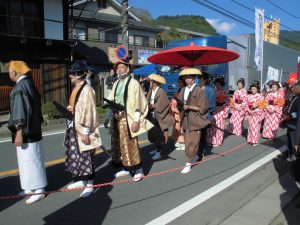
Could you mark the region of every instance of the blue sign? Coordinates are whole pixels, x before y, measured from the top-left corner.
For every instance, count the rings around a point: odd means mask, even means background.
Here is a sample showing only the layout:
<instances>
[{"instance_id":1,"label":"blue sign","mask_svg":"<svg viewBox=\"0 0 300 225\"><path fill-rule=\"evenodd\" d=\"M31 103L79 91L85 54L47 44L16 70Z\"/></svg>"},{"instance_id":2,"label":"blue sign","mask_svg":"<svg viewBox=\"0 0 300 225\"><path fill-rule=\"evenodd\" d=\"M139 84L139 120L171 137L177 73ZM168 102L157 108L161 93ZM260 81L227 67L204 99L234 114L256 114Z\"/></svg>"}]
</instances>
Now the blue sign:
<instances>
[{"instance_id":1,"label":"blue sign","mask_svg":"<svg viewBox=\"0 0 300 225\"><path fill-rule=\"evenodd\" d=\"M128 51L126 47L127 46L121 45L117 47L116 52L116 56L118 59L122 59L122 60L126 59L128 55Z\"/></svg>"}]
</instances>

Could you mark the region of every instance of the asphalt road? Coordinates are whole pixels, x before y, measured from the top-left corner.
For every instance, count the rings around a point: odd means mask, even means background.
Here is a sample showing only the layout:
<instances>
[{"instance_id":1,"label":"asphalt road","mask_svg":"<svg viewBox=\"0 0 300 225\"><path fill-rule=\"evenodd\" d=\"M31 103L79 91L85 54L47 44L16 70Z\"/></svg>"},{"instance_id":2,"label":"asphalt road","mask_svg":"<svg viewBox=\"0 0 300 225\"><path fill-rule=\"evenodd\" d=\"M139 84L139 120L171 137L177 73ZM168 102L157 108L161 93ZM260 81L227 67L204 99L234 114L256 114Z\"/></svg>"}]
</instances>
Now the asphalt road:
<instances>
[{"instance_id":1,"label":"asphalt road","mask_svg":"<svg viewBox=\"0 0 300 225\"><path fill-rule=\"evenodd\" d=\"M207 156L205 161L194 167L192 172L184 175L178 170L158 176L150 177L139 182L129 182L98 188L92 196L86 199L78 199L80 191L50 194L43 200L28 207L23 199L9 200L0 200L0 224L10 225L27 224L33 225L46 224L56 225L69 224L145 224L214 186L274 151L285 144L284 132L281 132L276 140L272 141L261 140L261 144L255 147L244 145L245 137L227 136L222 147L214 148ZM230 201L222 199L221 195L219 199L208 200L201 205L201 210L195 212L196 208L190 212L171 222L175 224L184 224L192 218L197 222L199 217L199 223L193 224L213 224L222 221L222 215L226 215L249 197L256 194L252 191L247 193L235 188L236 197ZM44 136L45 159L52 162L47 168L48 185L46 191L55 190L65 187L71 180L70 176L64 172L64 165L62 161L64 157L63 134ZM20 192L19 178L17 175L10 175L17 167L15 148L8 142L1 142L0 147L1 151L0 164L0 174L6 174L0 178L0 195L11 195ZM142 142L141 148L143 159L143 167L146 175L175 168L185 165L185 156L184 151L174 151L171 142L166 146L164 159L156 162L152 161L148 153L153 149L147 142L145 135L140 138ZM119 170L112 167L108 155L103 152L96 156L98 166L95 184L119 180L114 178L113 174ZM246 187L254 186L252 189L258 191L263 188L274 175L247 179ZM103 144L109 149L110 141L106 130L102 129ZM234 150L225 155L219 155L229 150ZM219 213L213 209L220 209ZM273 167L272 162L269 166ZM206 206L206 210L202 208Z\"/></svg>"}]
</instances>

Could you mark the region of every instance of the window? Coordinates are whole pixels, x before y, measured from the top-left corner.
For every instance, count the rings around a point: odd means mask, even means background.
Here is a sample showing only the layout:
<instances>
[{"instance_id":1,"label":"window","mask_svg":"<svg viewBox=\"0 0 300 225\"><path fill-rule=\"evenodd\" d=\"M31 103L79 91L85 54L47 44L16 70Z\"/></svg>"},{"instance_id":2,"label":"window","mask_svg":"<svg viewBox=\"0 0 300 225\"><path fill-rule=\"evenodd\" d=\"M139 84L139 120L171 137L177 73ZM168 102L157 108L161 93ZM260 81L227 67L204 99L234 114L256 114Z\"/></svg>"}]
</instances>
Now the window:
<instances>
[{"instance_id":1,"label":"window","mask_svg":"<svg viewBox=\"0 0 300 225\"><path fill-rule=\"evenodd\" d=\"M107 3L106 5L106 0L97 0L98 7L100 8L104 8L105 10Z\"/></svg>"},{"instance_id":2,"label":"window","mask_svg":"<svg viewBox=\"0 0 300 225\"><path fill-rule=\"evenodd\" d=\"M86 29L82 28L74 28L73 33L74 38L78 39L79 40L86 40Z\"/></svg>"},{"instance_id":3,"label":"window","mask_svg":"<svg viewBox=\"0 0 300 225\"><path fill-rule=\"evenodd\" d=\"M105 41L105 32L100 29L99 28L99 32L98 35L99 33L98 40L101 42Z\"/></svg>"},{"instance_id":4,"label":"window","mask_svg":"<svg viewBox=\"0 0 300 225\"><path fill-rule=\"evenodd\" d=\"M122 34L118 34L118 43L122 43Z\"/></svg>"},{"instance_id":5,"label":"window","mask_svg":"<svg viewBox=\"0 0 300 225\"><path fill-rule=\"evenodd\" d=\"M143 46L149 46L149 38L147 37L143 37Z\"/></svg>"},{"instance_id":6,"label":"window","mask_svg":"<svg viewBox=\"0 0 300 225\"><path fill-rule=\"evenodd\" d=\"M0 0L0 14L2 15L0 19L0 30L2 33L16 35L34 37L44 37L43 14L44 11L43 6L43 1L29 0Z\"/></svg>"},{"instance_id":7,"label":"window","mask_svg":"<svg viewBox=\"0 0 300 225\"><path fill-rule=\"evenodd\" d=\"M130 35L129 38L129 44L133 45L134 43L134 36Z\"/></svg>"},{"instance_id":8,"label":"window","mask_svg":"<svg viewBox=\"0 0 300 225\"><path fill-rule=\"evenodd\" d=\"M73 32L73 37L79 40L86 40L87 38L87 29L85 24L80 22L78 22L75 26Z\"/></svg>"},{"instance_id":9,"label":"window","mask_svg":"<svg viewBox=\"0 0 300 225\"><path fill-rule=\"evenodd\" d=\"M137 45L142 46L143 44L143 37L139 36L135 36L134 39L134 44Z\"/></svg>"},{"instance_id":10,"label":"window","mask_svg":"<svg viewBox=\"0 0 300 225\"><path fill-rule=\"evenodd\" d=\"M105 32L105 42L114 43L118 43L118 33L110 32Z\"/></svg>"},{"instance_id":11,"label":"window","mask_svg":"<svg viewBox=\"0 0 300 225\"><path fill-rule=\"evenodd\" d=\"M140 46L149 46L149 39L148 37L140 36L134 36L134 44Z\"/></svg>"},{"instance_id":12,"label":"window","mask_svg":"<svg viewBox=\"0 0 300 225\"><path fill-rule=\"evenodd\" d=\"M6 1L0 1L0 33L7 33L7 16L5 16L7 13L7 6Z\"/></svg>"}]
</instances>

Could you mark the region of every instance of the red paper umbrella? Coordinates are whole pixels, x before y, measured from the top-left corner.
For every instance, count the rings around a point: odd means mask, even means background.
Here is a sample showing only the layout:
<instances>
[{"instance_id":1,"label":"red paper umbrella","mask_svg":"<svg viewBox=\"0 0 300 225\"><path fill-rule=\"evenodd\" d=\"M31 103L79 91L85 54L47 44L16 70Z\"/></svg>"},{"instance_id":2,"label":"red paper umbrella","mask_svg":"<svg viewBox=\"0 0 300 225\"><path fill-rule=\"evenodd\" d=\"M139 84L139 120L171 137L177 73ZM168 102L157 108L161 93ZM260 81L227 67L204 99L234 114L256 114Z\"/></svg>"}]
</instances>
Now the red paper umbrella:
<instances>
[{"instance_id":1,"label":"red paper umbrella","mask_svg":"<svg viewBox=\"0 0 300 225\"><path fill-rule=\"evenodd\" d=\"M239 54L235 52L225 49L208 46L198 46L191 42L189 46L183 46L161 51L161 52L155 54L149 57L148 60L149 62L158 64L167 65L190 66L205 65L209 65L229 62L239 58Z\"/></svg>"}]
</instances>

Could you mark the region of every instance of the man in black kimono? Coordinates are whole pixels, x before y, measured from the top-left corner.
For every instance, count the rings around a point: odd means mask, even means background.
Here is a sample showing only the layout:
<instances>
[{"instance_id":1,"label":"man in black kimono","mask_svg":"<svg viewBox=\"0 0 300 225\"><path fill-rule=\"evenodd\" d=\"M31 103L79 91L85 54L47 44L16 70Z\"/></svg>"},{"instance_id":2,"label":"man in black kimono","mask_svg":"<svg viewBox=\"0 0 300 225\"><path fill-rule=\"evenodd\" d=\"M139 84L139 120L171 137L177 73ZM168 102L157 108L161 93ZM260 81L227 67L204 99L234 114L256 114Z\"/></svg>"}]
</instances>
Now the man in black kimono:
<instances>
[{"instance_id":1,"label":"man in black kimono","mask_svg":"<svg viewBox=\"0 0 300 225\"><path fill-rule=\"evenodd\" d=\"M31 69L22 61L11 61L9 64L9 75L11 80L16 83L10 95L10 116L8 126L12 134L12 141L15 145L17 150L17 154L21 186L24 191L19 194L34 194L26 200L27 205L33 203L45 197L44 193L44 188L47 184L43 153L41 124L43 121L41 110L41 101L40 96L32 80L26 75Z\"/></svg>"}]
</instances>

